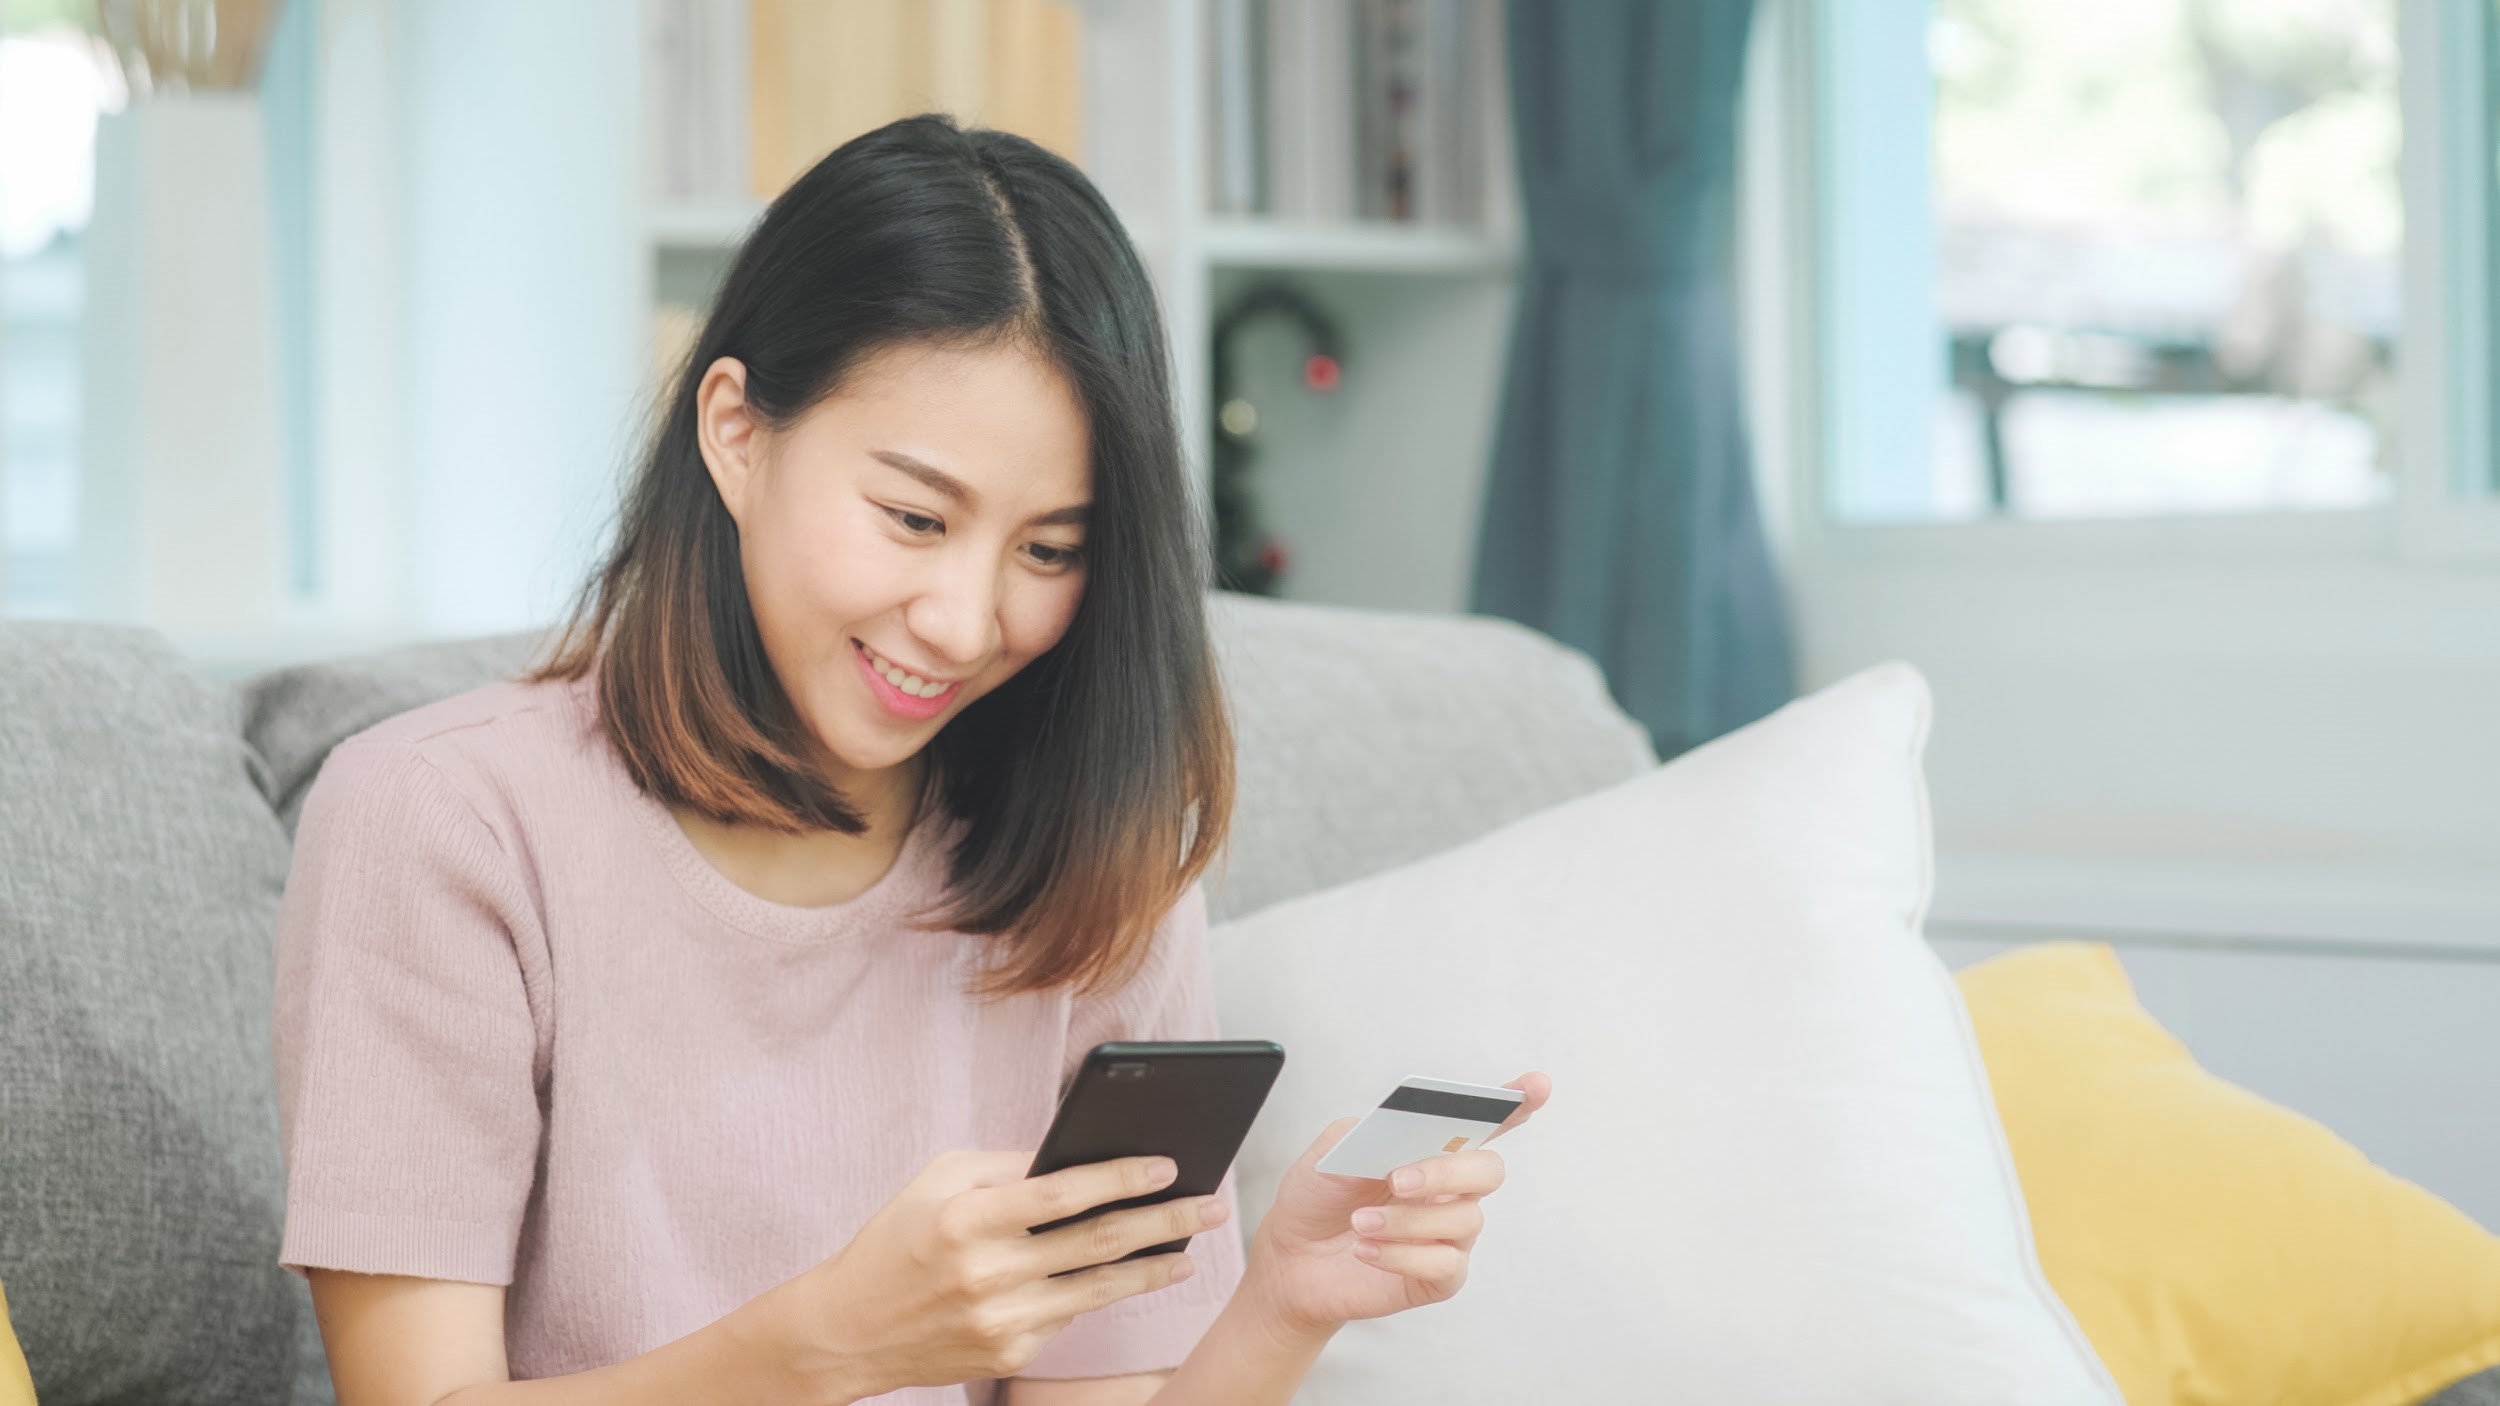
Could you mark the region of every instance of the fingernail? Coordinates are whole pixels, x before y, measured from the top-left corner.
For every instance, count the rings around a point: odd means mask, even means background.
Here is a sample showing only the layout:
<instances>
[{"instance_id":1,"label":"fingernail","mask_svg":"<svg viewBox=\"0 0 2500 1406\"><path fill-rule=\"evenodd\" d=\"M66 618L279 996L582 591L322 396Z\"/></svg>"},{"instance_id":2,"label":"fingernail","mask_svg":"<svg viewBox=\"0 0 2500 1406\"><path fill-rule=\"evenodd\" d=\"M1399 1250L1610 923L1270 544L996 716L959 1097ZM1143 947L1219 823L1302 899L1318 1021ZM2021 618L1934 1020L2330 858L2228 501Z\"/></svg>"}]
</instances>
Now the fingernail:
<instances>
[{"instance_id":1,"label":"fingernail","mask_svg":"<svg viewBox=\"0 0 2500 1406\"><path fill-rule=\"evenodd\" d=\"M1376 1208L1365 1208L1355 1212L1351 1218L1352 1227L1359 1232L1368 1233L1379 1231L1385 1220L1383 1213Z\"/></svg>"},{"instance_id":2,"label":"fingernail","mask_svg":"<svg viewBox=\"0 0 2500 1406\"><path fill-rule=\"evenodd\" d=\"M1354 1249L1354 1253L1358 1259L1369 1261L1376 1261L1381 1255L1381 1245L1368 1241L1359 1241Z\"/></svg>"},{"instance_id":3,"label":"fingernail","mask_svg":"<svg viewBox=\"0 0 2500 1406\"><path fill-rule=\"evenodd\" d=\"M1229 1209L1220 1197L1204 1201L1199 1212L1202 1225L1213 1226L1221 1223L1229 1213Z\"/></svg>"},{"instance_id":4,"label":"fingernail","mask_svg":"<svg viewBox=\"0 0 2500 1406\"><path fill-rule=\"evenodd\" d=\"M1177 1168L1174 1160L1167 1158L1157 1158L1150 1163L1149 1170L1150 1181L1157 1186L1168 1184L1177 1177Z\"/></svg>"},{"instance_id":5,"label":"fingernail","mask_svg":"<svg viewBox=\"0 0 2500 1406\"><path fill-rule=\"evenodd\" d=\"M1391 1179L1393 1188L1400 1193L1412 1193L1421 1187L1423 1178L1419 1170L1411 1168L1396 1170Z\"/></svg>"},{"instance_id":6,"label":"fingernail","mask_svg":"<svg viewBox=\"0 0 2500 1406\"><path fill-rule=\"evenodd\" d=\"M1173 1266L1169 1282L1177 1282L1189 1278L1194 1272L1194 1263L1185 1257Z\"/></svg>"}]
</instances>

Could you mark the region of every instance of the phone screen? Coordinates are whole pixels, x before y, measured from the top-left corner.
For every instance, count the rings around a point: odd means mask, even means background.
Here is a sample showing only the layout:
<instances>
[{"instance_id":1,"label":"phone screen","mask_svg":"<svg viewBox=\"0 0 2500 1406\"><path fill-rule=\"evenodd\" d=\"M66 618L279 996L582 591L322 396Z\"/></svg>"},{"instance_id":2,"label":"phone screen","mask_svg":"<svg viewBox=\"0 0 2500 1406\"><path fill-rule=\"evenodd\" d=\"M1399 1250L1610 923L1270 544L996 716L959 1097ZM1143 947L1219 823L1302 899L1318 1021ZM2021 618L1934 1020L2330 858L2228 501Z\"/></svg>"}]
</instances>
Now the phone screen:
<instances>
[{"instance_id":1,"label":"phone screen","mask_svg":"<svg viewBox=\"0 0 2500 1406\"><path fill-rule=\"evenodd\" d=\"M1109 1042L1090 1050L1065 1094L1028 1175L1132 1156L1168 1155L1178 1165L1177 1179L1163 1190L1102 1205L1031 1229L1035 1234L1115 1210L1216 1192L1283 1065L1284 1049L1269 1041ZM1186 1239L1133 1251L1128 1258L1180 1251Z\"/></svg>"}]
</instances>

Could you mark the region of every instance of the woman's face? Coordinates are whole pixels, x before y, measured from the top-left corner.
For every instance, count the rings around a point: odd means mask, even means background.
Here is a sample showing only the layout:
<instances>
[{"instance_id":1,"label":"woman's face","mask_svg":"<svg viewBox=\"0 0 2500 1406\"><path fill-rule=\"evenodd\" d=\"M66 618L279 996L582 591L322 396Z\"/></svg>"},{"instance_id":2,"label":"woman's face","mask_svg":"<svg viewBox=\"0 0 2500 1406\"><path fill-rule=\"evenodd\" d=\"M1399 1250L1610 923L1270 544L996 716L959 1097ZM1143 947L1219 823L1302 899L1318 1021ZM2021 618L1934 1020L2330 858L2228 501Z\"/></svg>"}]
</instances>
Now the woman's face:
<instances>
[{"instance_id":1,"label":"woman's face","mask_svg":"<svg viewBox=\"0 0 2500 1406\"><path fill-rule=\"evenodd\" d=\"M1085 523L1091 495L1088 424L1081 403L1062 376L1021 346L967 350L911 346L885 350L864 362L847 385L777 433L753 420L744 401L744 367L726 357L709 368L697 396L703 453L740 534L744 580L769 661L798 712L835 763L854 772L877 772L912 758L960 711L1055 645L1068 629L1086 586Z\"/></svg>"}]
</instances>

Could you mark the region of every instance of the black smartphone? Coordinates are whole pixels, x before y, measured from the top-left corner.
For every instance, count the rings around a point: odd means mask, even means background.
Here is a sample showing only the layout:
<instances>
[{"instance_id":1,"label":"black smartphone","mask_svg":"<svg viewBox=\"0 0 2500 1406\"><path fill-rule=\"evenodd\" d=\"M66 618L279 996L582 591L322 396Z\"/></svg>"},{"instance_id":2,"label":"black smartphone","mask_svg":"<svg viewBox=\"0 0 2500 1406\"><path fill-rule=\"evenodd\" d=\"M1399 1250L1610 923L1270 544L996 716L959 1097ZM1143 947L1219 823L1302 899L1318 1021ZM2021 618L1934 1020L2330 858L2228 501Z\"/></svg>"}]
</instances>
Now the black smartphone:
<instances>
[{"instance_id":1,"label":"black smartphone","mask_svg":"<svg viewBox=\"0 0 2500 1406\"><path fill-rule=\"evenodd\" d=\"M1032 1228L1035 1234L1116 1210L1215 1193L1283 1066L1284 1050L1271 1041L1105 1042L1089 1051L1066 1092L1028 1174L1037 1176L1075 1166L1135 1156L1168 1156L1177 1164L1177 1180L1159 1191L1112 1202ZM1133 1251L1127 1259L1178 1251L1188 1242L1184 1239Z\"/></svg>"}]
</instances>

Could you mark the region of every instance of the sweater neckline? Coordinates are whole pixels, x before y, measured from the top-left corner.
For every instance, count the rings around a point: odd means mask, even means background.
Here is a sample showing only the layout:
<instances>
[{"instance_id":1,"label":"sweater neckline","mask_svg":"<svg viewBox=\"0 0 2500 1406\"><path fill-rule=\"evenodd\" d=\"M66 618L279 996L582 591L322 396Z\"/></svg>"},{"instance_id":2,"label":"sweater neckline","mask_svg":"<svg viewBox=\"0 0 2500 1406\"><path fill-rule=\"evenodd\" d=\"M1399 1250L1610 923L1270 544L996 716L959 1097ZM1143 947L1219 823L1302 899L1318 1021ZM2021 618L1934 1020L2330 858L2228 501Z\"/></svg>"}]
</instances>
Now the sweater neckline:
<instances>
[{"instance_id":1,"label":"sweater neckline","mask_svg":"<svg viewBox=\"0 0 2500 1406\"><path fill-rule=\"evenodd\" d=\"M923 806L886 871L860 894L833 904L806 906L781 903L750 892L721 872L696 846L664 803L636 784L599 722L594 670L574 684L584 721L640 828L682 890L701 908L729 927L772 942L814 945L850 937L888 935L930 908L942 892L945 818L936 806Z\"/></svg>"}]
</instances>

